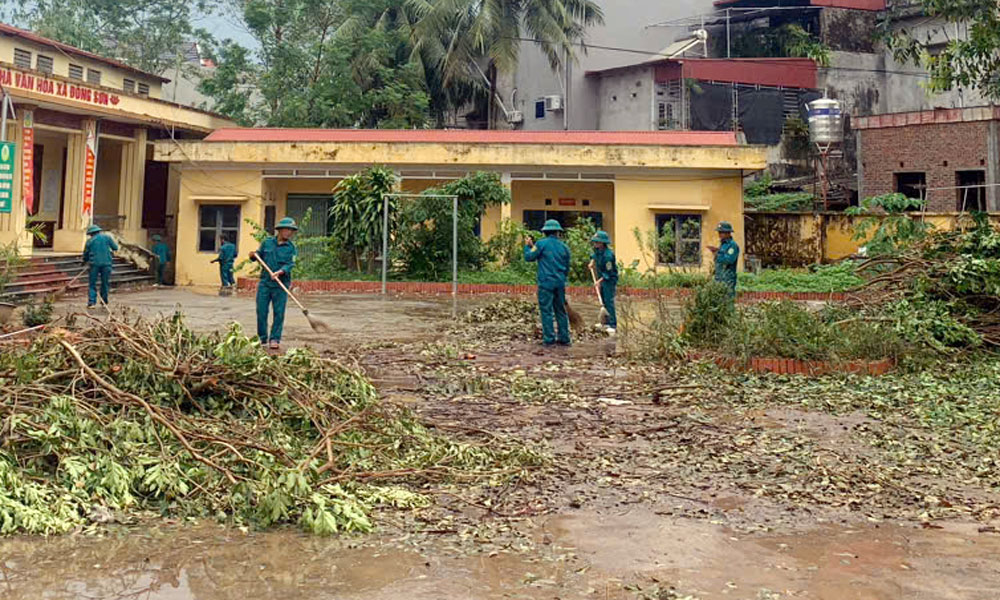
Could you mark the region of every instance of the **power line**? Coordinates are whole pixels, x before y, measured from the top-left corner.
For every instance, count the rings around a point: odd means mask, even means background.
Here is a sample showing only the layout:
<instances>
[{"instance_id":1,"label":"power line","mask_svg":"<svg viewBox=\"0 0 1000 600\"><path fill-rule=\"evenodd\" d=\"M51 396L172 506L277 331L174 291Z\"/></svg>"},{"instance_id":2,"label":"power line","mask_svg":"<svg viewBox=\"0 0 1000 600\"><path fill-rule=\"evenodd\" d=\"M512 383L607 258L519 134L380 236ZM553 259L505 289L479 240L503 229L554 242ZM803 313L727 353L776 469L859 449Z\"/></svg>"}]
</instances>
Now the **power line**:
<instances>
[{"instance_id":1,"label":"power line","mask_svg":"<svg viewBox=\"0 0 1000 600\"><path fill-rule=\"evenodd\" d=\"M571 44L584 50L593 49L643 55L647 57L661 57L666 59L685 60L669 56L660 52L630 48L590 44L583 42L575 42ZM855 67L816 66L821 69L850 72L860 72L908 76L929 79L930 75L925 72L900 71L885 69L870 69ZM762 58L739 58L735 60L741 63L748 63L774 66L775 62ZM540 44L549 43L542 40L532 38L512 37L507 39L514 41L529 42ZM804 69L812 71L814 67L790 64L786 64L781 67L788 69ZM706 60L697 58L688 60ZM725 58L713 60L731 60Z\"/></svg>"}]
</instances>

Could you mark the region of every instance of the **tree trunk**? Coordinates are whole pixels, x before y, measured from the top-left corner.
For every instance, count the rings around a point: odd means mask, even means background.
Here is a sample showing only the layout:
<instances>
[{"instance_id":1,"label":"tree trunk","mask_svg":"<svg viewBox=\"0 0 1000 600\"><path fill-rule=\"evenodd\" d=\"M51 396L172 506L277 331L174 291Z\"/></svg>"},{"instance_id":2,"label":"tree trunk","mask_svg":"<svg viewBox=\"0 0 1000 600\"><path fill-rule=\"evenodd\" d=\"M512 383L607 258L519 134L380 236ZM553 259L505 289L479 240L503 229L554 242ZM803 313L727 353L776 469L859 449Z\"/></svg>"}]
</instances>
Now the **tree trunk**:
<instances>
[{"instance_id":1,"label":"tree trunk","mask_svg":"<svg viewBox=\"0 0 1000 600\"><path fill-rule=\"evenodd\" d=\"M489 86L488 111L488 123L487 128L491 130L496 129L497 121L497 108L496 104L497 88L497 81L498 73L495 63L491 60L488 68Z\"/></svg>"}]
</instances>

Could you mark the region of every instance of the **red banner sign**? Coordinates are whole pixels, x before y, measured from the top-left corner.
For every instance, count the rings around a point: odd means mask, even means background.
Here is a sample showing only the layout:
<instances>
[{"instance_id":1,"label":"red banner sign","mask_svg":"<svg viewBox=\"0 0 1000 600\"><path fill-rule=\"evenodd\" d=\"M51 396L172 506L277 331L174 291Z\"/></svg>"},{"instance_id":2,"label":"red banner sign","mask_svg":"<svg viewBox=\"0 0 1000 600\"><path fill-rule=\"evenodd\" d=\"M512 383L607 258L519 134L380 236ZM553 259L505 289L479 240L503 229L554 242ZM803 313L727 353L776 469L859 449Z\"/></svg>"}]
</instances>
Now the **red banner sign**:
<instances>
[{"instance_id":1,"label":"red banner sign","mask_svg":"<svg viewBox=\"0 0 1000 600\"><path fill-rule=\"evenodd\" d=\"M25 111L23 120L22 137L22 192L28 215L35 215L34 200L35 195L34 184L34 152L33 154L34 142L33 111Z\"/></svg>"},{"instance_id":2,"label":"red banner sign","mask_svg":"<svg viewBox=\"0 0 1000 600\"><path fill-rule=\"evenodd\" d=\"M2 68L0 72L0 86L18 89L45 95L64 98L84 103L105 106L117 106L120 101L119 95L75 84L45 78L35 75L21 72L8 68Z\"/></svg>"},{"instance_id":3,"label":"red banner sign","mask_svg":"<svg viewBox=\"0 0 1000 600\"><path fill-rule=\"evenodd\" d=\"M558 201L559 206L576 206L577 202L575 198L559 198Z\"/></svg>"},{"instance_id":4,"label":"red banner sign","mask_svg":"<svg viewBox=\"0 0 1000 600\"><path fill-rule=\"evenodd\" d=\"M90 217L93 213L93 202L97 152L97 147L96 124L92 122L88 127L87 135L83 193L83 213L84 217Z\"/></svg>"}]
</instances>

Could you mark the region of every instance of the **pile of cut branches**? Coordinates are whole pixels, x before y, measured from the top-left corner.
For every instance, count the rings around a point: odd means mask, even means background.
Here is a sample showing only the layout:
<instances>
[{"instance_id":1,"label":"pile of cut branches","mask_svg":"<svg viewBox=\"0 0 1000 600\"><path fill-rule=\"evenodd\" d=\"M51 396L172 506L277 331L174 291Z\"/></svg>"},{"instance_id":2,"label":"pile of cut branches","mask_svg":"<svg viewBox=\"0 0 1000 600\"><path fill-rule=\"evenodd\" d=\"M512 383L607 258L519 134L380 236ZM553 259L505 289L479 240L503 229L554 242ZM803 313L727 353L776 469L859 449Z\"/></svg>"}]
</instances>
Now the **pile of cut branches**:
<instances>
[{"instance_id":1,"label":"pile of cut branches","mask_svg":"<svg viewBox=\"0 0 1000 600\"><path fill-rule=\"evenodd\" d=\"M58 330L0 354L0 533L59 533L110 519L131 520L142 513L219 518L261 527L294 522L317 534L371 530L370 512L381 505L407 509L428 504L418 489L432 482L495 482L518 476L537 462L537 456L519 446L490 443L489 447L452 441L429 432L406 413L380 403L373 386L353 369L301 350L273 359L235 326L227 332L204 335L195 334L177 317L153 321L115 318L72 331Z\"/></svg>"},{"instance_id":2,"label":"pile of cut branches","mask_svg":"<svg viewBox=\"0 0 1000 600\"><path fill-rule=\"evenodd\" d=\"M899 302L945 307L948 315L974 332L984 344L1000 348L1000 234L983 214L975 218L974 226L953 231L931 233L923 239L895 253L870 259L858 265L857 273L867 279L854 296L855 305L889 304Z\"/></svg>"}]
</instances>

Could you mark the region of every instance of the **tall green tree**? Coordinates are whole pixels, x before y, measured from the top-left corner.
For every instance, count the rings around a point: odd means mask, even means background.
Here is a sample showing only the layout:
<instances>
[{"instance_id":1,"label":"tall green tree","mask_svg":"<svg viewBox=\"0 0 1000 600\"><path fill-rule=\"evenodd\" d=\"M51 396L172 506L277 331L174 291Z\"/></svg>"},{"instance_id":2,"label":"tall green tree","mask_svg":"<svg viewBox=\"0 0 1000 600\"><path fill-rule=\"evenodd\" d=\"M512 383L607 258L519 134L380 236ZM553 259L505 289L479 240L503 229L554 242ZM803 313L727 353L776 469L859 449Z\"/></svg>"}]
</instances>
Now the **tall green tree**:
<instances>
[{"instance_id":1,"label":"tall green tree","mask_svg":"<svg viewBox=\"0 0 1000 600\"><path fill-rule=\"evenodd\" d=\"M133 67L157 74L177 65L183 43L207 37L206 32L194 26L196 19L209 12L214 5L206 0L35 0L30 2L16 3L11 15L16 23L50 38L104 56L118 59Z\"/></svg>"},{"instance_id":2,"label":"tall green tree","mask_svg":"<svg viewBox=\"0 0 1000 600\"><path fill-rule=\"evenodd\" d=\"M478 80L485 74L489 82L490 113L495 103L498 73L512 73L517 66L521 45L525 39L533 40L548 58L553 69L557 69L576 56L576 49L588 26L604 22L602 10L593 0L408 0L408 5L419 19L417 30L418 48L439 65L446 85L453 80L465 81Z\"/></svg>"},{"instance_id":3,"label":"tall green tree","mask_svg":"<svg viewBox=\"0 0 1000 600\"><path fill-rule=\"evenodd\" d=\"M350 127L422 127L432 119L429 113L430 101L422 68L413 58L409 30L399 24L406 23L405 15L397 15L402 9L403 0L232 0L234 7L258 43L256 57L231 42L224 43L215 51L219 67L215 76L201 85L202 91L215 99L218 110L242 122L276 126Z\"/></svg>"},{"instance_id":4,"label":"tall green tree","mask_svg":"<svg viewBox=\"0 0 1000 600\"><path fill-rule=\"evenodd\" d=\"M957 30L965 30L967 34L956 37L949 35L943 48L928 36L897 25L897 13L890 10L883 23L882 34L897 60L917 64L927 69L931 77L929 87L932 91L942 92L957 88L974 88L994 100L1000 99L1000 8L996 0L918 0L928 17L938 18L948 34ZM934 53L929 50L930 44L935 44ZM923 21L920 26L926 27L927 23Z\"/></svg>"}]
</instances>

